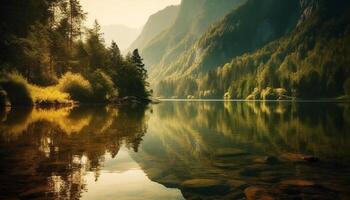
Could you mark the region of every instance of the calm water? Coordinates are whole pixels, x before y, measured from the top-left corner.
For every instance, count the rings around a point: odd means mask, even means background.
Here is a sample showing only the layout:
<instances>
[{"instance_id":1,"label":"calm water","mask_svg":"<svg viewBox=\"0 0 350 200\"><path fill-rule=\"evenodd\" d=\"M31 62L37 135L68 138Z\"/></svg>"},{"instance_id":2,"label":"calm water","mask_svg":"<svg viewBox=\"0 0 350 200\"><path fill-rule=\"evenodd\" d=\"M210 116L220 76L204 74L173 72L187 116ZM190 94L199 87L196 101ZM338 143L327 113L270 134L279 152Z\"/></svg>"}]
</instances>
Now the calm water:
<instances>
[{"instance_id":1,"label":"calm water","mask_svg":"<svg viewBox=\"0 0 350 200\"><path fill-rule=\"evenodd\" d=\"M0 199L124 199L128 200L147 199L155 200L162 199L170 200L191 199L350 199L350 105L329 103L295 103L211 102L165 102L148 108L126 107L86 107L51 109L36 109L20 108L0 111Z\"/></svg>"}]
</instances>

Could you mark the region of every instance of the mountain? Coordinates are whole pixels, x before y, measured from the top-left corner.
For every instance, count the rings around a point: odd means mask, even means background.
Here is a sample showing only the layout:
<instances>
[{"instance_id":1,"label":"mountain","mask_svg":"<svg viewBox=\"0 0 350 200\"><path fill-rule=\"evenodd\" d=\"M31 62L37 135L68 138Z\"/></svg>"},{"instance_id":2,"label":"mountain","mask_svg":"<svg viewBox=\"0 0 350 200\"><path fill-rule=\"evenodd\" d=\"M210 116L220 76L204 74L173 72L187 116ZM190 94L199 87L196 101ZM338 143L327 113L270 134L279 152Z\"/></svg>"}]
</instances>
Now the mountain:
<instances>
[{"instance_id":1,"label":"mountain","mask_svg":"<svg viewBox=\"0 0 350 200\"><path fill-rule=\"evenodd\" d=\"M106 26L101 26L102 31L104 34L103 36L107 45L111 44L112 40L114 40L118 45L121 50L126 50L135 39L136 39L140 32L140 30L135 28L131 28L124 25L110 25Z\"/></svg>"},{"instance_id":2,"label":"mountain","mask_svg":"<svg viewBox=\"0 0 350 200\"><path fill-rule=\"evenodd\" d=\"M149 42L156 36L171 26L174 22L178 14L179 8L179 6L169 6L164 9L150 16L141 33L137 38L130 46L127 51L131 51L134 49L143 49L147 44Z\"/></svg>"},{"instance_id":3,"label":"mountain","mask_svg":"<svg viewBox=\"0 0 350 200\"><path fill-rule=\"evenodd\" d=\"M145 59L145 63L149 66L150 69L154 68L158 68L157 65L166 65L172 61L188 47L192 45L195 40L200 37L205 30L214 22L218 20L235 8L236 8L247 0L214 0L216 1L208 0L183 0L180 6L178 15L172 26L158 35L142 49L141 53Z\"/></svg>"},{"instance_id":4,"label":"mountain","mask_svg":"<svg viewBox=\"0 0 350 200\"><path fill-rule=\"evenodd\" d=\"M256 49L288 32L291 28L297 24L298 18L300 11L298 1L293 1L283 2L275 0L255 1L250 0L238 9L231 12L223 19L215 24L210 28L188 49L169 65L165 66L166 69L157 70L152 74L155 79L169 76L174 77L185 76L196 73L204 73L211 69L223 64L233 57ZM255 11L253 16L251 11Z\"/></svg>"},{"instance_id":5,"label":"mountain","mask_svg":"<svg viewBox=\"0 0 350 200\"><path fill-rule=\"evenodd\" d=\"M348 55L350 50L349 43L350 18L349 13L350 3L342 0L331 1L327 0L312 0L290 1L268 0L263 1L257 0L248 0L245 4L230 12L225 18L214 23L196 40L176 57L165 65L158 65L151 70L150 76L157 95L165 97L200 98L276 99L297 98L330 98L344 95L344 90L350 90L350 79L349 58L343 55Z\"/></svg>"}]
</instances>

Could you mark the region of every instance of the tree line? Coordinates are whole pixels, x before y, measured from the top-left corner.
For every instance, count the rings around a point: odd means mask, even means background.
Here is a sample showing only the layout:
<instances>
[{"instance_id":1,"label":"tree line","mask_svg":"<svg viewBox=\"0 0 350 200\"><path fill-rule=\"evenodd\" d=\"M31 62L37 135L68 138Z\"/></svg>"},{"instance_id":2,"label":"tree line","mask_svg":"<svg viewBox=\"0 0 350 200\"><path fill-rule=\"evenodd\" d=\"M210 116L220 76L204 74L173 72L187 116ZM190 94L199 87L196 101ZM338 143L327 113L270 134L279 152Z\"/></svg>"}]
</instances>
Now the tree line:
<instances>
[{"instance_id":1,"label":"tree line","mask_svg":"<svg viewBox=\"0 0 350 200\"><path fill-rule=\"evenodd\" d=\"M28 83L41 87L50 87L59 84L62 78L69 79L69 77L81 78L90 82L91 86L97 87L101 90L106 90L100 99L96 94L91 94L97 98L90 98L96 101L106 100L107 96L110 98L115 97L135 96L141 98L147 98L151 93L148 86L147 79L147 72L137 49L125 56L122 55L117 44L114 42L108 46L105 45L101 28L96 20L92 28L88 28L84 27L84 21L87 15L83 10L79 0L33 0L19 1L5 0L0 9L0 15L1 19L0 28L2 30L0 34L0 65L1 69L0 84L0 90L4 90L8 93L13 91L6 91L9 74L14 72L25 79ZM77 80L70 89L77 86ZM70 97L77 96L74 94L70 93ZM73 82L68 80L66 84ZM94 88L93 92L99 91ZM68 92L69 89L61 92Z\"/></svg>"}]
</instances>

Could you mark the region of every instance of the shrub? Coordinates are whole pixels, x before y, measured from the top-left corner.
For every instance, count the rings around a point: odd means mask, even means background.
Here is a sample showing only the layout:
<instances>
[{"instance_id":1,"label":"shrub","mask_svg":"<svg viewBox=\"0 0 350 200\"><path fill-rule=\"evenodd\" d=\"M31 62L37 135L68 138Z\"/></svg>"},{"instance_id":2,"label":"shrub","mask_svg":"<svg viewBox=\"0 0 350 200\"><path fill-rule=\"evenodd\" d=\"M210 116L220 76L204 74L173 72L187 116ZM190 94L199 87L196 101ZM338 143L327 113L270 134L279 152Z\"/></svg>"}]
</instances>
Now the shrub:
<instances>
[{"instance_id":1,"label":"shrub","mask_svg":"<svg viewBox=\"0 0 350 200\"><path fill-rule=\"evenodd\" d=\"M56 86L44 87L40 87L35 85L31 85L29 86L34 102L40 104L44 103L53 104L63 104L70 103L70 95L67 93L60 91L58 87Z\"/></svg>"},{"instance_id":2,"label":"shrub","mask_svg":"<svg viewBox=\"0 0 350 200\"><path fill-rule=\"evenodd\" d=\"M115 87L111 77L106 74L102 71L101 70L97 70L91 75L89 80L93 83L92 87L93 93L93 99L91 99L92 101L97 102L105 102L117 96L117 90Z\"/></svg>"},{"instance_id":3,"label":"shrub","mask_svg":"<svg viewBox=\"0 0 350 200\"><path fill-rule=\"evenodd\" d=\"M34 104L33 99L30 92L29 85L29 84L25 78L21 75L15 72L5 75L4 77L1 81L0 79L0 84L7 94L8 100L10 101L11 105L20 105L31 106Z\"/></svg>"},{"instance_id":4,"label":"shrub","mask_svg":"<svg viewBox=\"0 0 350 200\"><path fill-rule=\"evenodd\" d=\"M266 88L261 91L260 98L263 100L277 100L278 97L272 88L268 87Z\"/></svg>"},{"instance_id":5,"label":"shrub","mask_svg":"<svg viewBox=\"0 0 350 200\"><path fill-rule=\"evenodd\" d=\"M258 88L254 88L254 91L249 95L248 96L246 99L247 100L259 100L260 98L260 89Z\"/></svg>"},{"instance_id":6,"label":"shrub","mask_svg":"<svg viewBox=\"0 0 350 200\"><path fill-rule=\"evenodd\" d=\"M89 102L92 97L93 93L93 89L89 81L85 79L82 75L78 74L74 74L70 72L68 72L59 79L58 88L61 92L68 93L70 96L72 100L82 102Z\"/></svg>"}]
</instances>

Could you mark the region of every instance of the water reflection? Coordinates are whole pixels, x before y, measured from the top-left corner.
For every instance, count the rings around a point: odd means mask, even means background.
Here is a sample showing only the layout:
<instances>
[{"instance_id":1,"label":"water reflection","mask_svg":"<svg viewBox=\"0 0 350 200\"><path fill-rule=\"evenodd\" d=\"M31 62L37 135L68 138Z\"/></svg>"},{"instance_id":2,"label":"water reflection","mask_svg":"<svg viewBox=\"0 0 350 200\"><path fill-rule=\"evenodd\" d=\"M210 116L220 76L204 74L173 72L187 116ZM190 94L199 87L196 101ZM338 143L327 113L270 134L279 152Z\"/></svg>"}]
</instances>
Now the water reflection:
<instances>
[{"instance_id":1,"label":"water reflection","mask_svg":"<svg viewBox=\"0 0 350 200\"><path fill-rule=\"evenodd\" d=\"M257 199L275 197L279 199L346 199L350 197L350 158L350 134L350 106L346 104L316 103L260 102L164 102L149 109L134 107L88 107L45 109L29 109L21 108L1 111L0 117L0 199L152 199Z\"/></svg>"},{"instance_id":2,"label":"water reflection","mask_svg":"<svg viewBox=\"0 0 350 200\"><path fill-rule=\"evenodd\" d=\"M279 199L336 199L349 198L350 170L349 171L350 146L350 118L349 105L344 104L271 102L267 103L245 102L166 102L154 108L154 115L150 118L148 132L137 154L132 155L152 179L169 187L180 188L184 196L189 199L238 199L242 198L255 199L275 197Z\"/></svg>"},{"instance_id":3,"label":"water reflection","mask_svg":"<svg viewBox=\"0 0 350 200\"><path fill-rule=\"evenodd\" d=\"M86 196L86 199L97 194L104 195L103 191L98 191L98 186L91 186L93 182L101 182L106 184L112 177L116 177L124 172L134 176L134 171L141 175L142 170L131 158L126 161L121 159L131 151L137 152L138 148L147 129L147 119L144 108L130 107L119 108L107 107L81 107L77 108L41 109L27 109L21 108L3 112L0 130L0 199L14 198L33 199L78 199ZM159 189L160 185L149 186L149 190L158 187L158 191L166 191L166 187ZM115 157L119 157L118 166L110 166ZM127 185L121 185L119 189L131 193ZM150 180L145 177L139 183L149 184ZM96 191L96 194L90 192L87 196L82 195L88 190ZM111 176L105 174L117 172ZM112 193L116 191L109 188ZM176 191L168 194L174 195ZM121 156L116 155L121 152Z\"/></svg>"}]
</instances>

